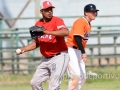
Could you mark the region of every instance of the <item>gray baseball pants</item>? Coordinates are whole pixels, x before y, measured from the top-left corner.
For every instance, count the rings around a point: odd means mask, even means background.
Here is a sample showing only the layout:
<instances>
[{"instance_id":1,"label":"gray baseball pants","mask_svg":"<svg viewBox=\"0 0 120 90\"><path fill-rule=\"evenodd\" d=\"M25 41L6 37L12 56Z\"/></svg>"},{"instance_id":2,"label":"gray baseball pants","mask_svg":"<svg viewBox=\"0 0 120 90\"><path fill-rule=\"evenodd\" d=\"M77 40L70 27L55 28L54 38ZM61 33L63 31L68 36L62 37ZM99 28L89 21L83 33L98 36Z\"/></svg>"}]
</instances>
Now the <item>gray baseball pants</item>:
<instances>
[{"instance_id":1,"label":"gray baseball pants","mask_svg":"<svg viewBox=\"0 0 120 90\"><path fill-rule=\"evenodd\" d=\"M31 81L32 90L43 90L42 87L42 82L47 80L50 79L49 84L49 90L60 90L60 87L59 87L64 74L66 71L68 64L69 59L68 58L68 54L65 50L65 52L61 52L61 54L60 54L48 59L47 58L43 58L43 59L37 68L35 73Z\"/></svg>"}]
</instances>

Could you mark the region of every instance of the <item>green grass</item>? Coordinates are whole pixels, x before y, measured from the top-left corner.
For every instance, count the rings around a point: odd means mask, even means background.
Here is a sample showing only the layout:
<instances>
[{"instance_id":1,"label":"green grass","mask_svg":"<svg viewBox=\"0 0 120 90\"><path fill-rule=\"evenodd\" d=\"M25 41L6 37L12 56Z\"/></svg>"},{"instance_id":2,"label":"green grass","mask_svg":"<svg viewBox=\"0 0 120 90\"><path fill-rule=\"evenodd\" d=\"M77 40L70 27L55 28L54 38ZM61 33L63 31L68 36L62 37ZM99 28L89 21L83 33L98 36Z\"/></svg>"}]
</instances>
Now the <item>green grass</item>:
<instances>
[{"instance_id":1,"label":"green grass","mask_svg":"<svg viewBox=\"0 0 120 90\"><path fill-rule=\"evenodd\" d=\"M107 69L109 68L105 68L97 69L99 68L89 69L87 67L87 71L91 70L92 71L98 74L98 76L96 77L88 77L86 82L81 90L120 90L120 69L118 69L116 70L111 68ZM24 75L16 74L12 75L8 74L6 76L6 74L4 75L0 75L0 90L32 90L30 85L30 81L32 77L33 74L29 75ZM64 78L64 80L62 80L61 86L61 90L67 90L68 84L68 78L66 78L68 77ZM43 88L44 90L48 90L48 82L44 82L43 84Z\"/></svg>"},{"instance_id":2,"label":"green grass","mask_svg":"<svg viewBox=\"0 0 120 90\"><path fill-rule=\"evenodd\" d=\"M31 76L29 75L25 76L21 75L0 75L0 90L31 90L31 87L29 81L30 83Z\"/></svg>"}]
</instances>

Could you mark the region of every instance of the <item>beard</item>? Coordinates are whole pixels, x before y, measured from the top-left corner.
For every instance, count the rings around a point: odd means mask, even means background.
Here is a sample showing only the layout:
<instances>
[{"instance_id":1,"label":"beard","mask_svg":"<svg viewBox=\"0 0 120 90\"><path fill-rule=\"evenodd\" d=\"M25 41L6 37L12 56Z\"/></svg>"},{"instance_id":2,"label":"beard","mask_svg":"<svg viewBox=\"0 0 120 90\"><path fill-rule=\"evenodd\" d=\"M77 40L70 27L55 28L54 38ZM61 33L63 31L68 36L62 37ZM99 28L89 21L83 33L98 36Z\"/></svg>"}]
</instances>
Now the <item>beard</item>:
<instances>
[{"instance_id":1,"label":"beard","mask_svg":"<svg viewBox=\"0 0 120 90\"><path fill-rule=\"evenodd\" d=\"M43 16L43 19L47 22L51 20L53 16L52 14L48 14L47 16Z\"/></svg>"}]
</instances>

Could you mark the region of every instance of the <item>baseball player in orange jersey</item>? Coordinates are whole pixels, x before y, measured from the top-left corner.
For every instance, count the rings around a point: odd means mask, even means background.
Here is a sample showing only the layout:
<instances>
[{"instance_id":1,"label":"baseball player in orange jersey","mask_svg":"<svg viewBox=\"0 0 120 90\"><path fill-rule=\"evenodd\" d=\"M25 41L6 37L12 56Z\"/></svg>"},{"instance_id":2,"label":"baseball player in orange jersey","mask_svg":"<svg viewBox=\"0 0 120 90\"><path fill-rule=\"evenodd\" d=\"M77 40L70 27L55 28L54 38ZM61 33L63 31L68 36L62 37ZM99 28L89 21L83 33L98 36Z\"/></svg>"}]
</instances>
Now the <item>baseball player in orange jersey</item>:
<instances>
[{"instance_id":1,"label":"baseball player in orange jersey","mask_svg":"<svg viewBox=\"0 0 120 90\"><path fill-rule=\"evenodd\" d=\"M34 42L25 47L21 48L20 48L22 52L20 53L23 54L25 52L36 49L36 48L40 47L40 51L41 53L44 57L41 62L37 68L35 73L31 81L32 90L43 90L42 87L42 82L45 81L50 78L49 86L49 90L60 90L59 86L61 81L62 77L64 74L67 68L69 59L68 58L68 54L67 52L68 48L65 42L64 37L65 36L67 36L69 32L65 24L64 25L64 21L60 18L53 16L53 8L55 8L56 7L52 6L52 3L48 1L44 1L41 6L40 11L41 15L42 13L43 18L37 21L35 25L36 26L43 26L46 30L43 31L44 35L40 37L39 36L35 38Z\"/></svg>"},{"instance_id":2,"label":"baseball player in orange jersey","mask_svg":"<svg viewBox=\"0 0 120 90\"><path fill-rule=\"evenodd\" d=\"M67 40L68 51L70 58L69 64L68 67L68 73L70 77L69 83L68 90L80 90L84 83L85 83L86 79L85 62L86 64L87 58L85 51L86 45L86 44L88 40L91 30L91 26L90 22L95 19L96 15L97 17L97 12L100 10L97 10L95 5L93 4L89 4L84 7L84 17L82 17L78 19L75 21L69 34Z\"/></svg>"}]
</instances>

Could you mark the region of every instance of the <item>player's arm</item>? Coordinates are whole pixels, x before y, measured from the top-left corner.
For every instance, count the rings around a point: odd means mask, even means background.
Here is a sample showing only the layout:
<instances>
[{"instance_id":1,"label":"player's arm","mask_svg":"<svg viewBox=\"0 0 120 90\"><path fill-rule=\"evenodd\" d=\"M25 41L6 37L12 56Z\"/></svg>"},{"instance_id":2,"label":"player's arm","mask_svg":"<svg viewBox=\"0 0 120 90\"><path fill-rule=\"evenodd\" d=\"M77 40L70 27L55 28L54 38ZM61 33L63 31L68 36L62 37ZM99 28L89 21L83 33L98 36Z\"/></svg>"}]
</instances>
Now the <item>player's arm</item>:
<instances>
[{"instance_id":1,"label":"player's arm","mask_svg":"<svg viewBox=\"0 0 120 90\"><path fill-rule=\"evenodd\" d=\"M45 34L57 36L67 36L69 33L68 29L64 28L60 30L51 31L45 30L43 31Z\"/></svg>"},{"instance_id":2,"label":"player's arm","mask_svg":"<svg viewBox=\"0 0 120 90\"><path fill-rule=\"evenodd\" d=\"M54 24L56 28L56 30L51 31L45 30L44 33L49 35L60 36L68 36L69 32L69 31L64 22L61 18L57 18L56 22Z\"/></svg>"},{"instance_id":3,"label":"player's arm","mask_svg":"<svg viewBox=\"0 0 120 90\"><path fill-rule=\"evenodd\" d=\"M78 35L74 35L74 39L75 39L77 45L78 45L80 51L81 49L82 57L83 59L86 64L87 57L85 53L85 50L82 44L82 37Z\"/></svg>"},{"instance_id":4,"label":"player's arm","mask_svg":"<svg viewBox=\"0 0 120 90\"><path fill-rule=\"evenodd\" d=\"M21 54L25 52L33 50L39 47L39 44L36 42L32 42L32 43L22 48L20 48L21 50Z\"/></svg>"}]
</instances>

